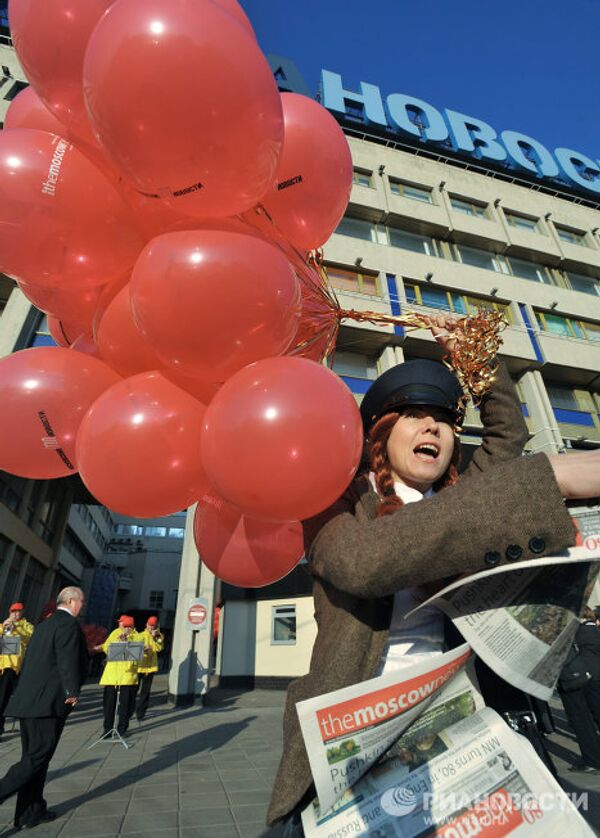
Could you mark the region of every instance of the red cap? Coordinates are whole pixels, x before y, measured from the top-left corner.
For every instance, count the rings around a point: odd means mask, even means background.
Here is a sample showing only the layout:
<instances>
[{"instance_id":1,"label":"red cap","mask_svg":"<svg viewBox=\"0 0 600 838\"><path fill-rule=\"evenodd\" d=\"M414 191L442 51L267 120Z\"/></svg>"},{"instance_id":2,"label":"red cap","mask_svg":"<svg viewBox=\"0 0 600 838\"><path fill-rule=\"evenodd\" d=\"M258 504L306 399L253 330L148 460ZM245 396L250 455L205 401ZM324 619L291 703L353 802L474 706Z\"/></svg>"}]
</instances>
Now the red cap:
<instances>
[{"instance_id":1,"label":"red cap","mask_svg":"<svg viewBox=\"0 0 600 838\"><path fill-rule=\"evenodd\" d=\"M158 618L155 616L150 616L147 621L147 625L154 626L158 625Z\"/></svg>"},{"instance_id":2,"label":"red cap","mask_svg":"<svg viewBox=\"0 0 600 838\"><path fill-rule=\"evenodd\" d=\"M9 609L9 613L16 611L23 611L24 609L24 604L20 602L16 602L12 604L11 604Z\"/></svg>"},{"instance_id":3,"label":"red cap","mask_svg":"<svg viewBox=\"0 0 600 838\"><path fill-rule=\"evenodd\" d=\"M126 627L130 628L134 628L134 618L127 615L122 615L119 619L119 625L124 628Z\"/></svg>"}]
</instances>

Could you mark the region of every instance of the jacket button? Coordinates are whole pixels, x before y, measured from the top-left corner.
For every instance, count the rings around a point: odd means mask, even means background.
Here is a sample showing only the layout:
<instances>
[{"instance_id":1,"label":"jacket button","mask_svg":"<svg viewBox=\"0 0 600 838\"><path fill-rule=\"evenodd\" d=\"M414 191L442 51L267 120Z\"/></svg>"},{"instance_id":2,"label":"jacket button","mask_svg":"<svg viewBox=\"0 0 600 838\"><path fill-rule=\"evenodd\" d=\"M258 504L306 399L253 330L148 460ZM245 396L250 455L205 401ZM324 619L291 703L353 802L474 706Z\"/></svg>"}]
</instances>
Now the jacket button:
<instances>
[{"instance_id":1,"label":"jacket button","mask_svg":"<svg viewBox=\"0 0 600 838\"><path fill-rule=\"evenodd\" d=\"M507 548L505 553L506 557L509 561L516 561L521 558L523 552L521 547L516 544L510 544Z\"/></svg>"},{"instance_id":2,"label":"jacket button","mask_svg":"<svg viewBox=\"0 0 600 838\"><path fill-rule=\"evenodd\" d=\"M501 556L499 552L494 551L490 551L485 554L484 559L485 564L489 567L493 567L499 564L501 560Z\"/></svg>"},{"instance_id":3,"label":"jacket button","mask_svg":"<svg viewBox=\"0 0 600 838\"><path fill-rule=\"evenodd\" d=\"M539 537L532 537L530 540L528 545L531 552L535 554L541 554L546 549L546 544L543 538Z\"/></svg>"}]
</instances>

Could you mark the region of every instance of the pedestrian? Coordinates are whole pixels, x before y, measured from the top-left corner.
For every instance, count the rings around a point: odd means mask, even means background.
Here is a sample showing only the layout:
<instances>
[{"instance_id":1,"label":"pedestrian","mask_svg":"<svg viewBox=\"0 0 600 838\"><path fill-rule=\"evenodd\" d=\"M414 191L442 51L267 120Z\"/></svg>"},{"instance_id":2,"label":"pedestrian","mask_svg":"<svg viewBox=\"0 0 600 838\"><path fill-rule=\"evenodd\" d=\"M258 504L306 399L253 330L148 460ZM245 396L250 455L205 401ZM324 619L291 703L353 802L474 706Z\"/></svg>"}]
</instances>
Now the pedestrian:
<instances>
[{"instance_id":1,"label":"pedestrian","mask_svg":"<svg viewBox=\"0 0 600 838\"><path fill-rule=\"evenodd\" d=\"M597 728L600 732L600 621L592 608L586 607L583 612L581 624L578 629L575 639L581 654L592 677L584 687L585 698Z\"/></svg>"},{"instance_id":2,"label":"pedestrian","mask_svg":"<svg viewBox=\"0 0 600 838\"><path fill-rule=\"evenodd\" d=\"M113 727L118 693L119 701L117 731L122 737L126 734L135 700L135 693L134 689L138 682L138 663L134 661L115 661L107 660L99 685L104 686L103 697L103 726L104 734L108 733ZM136 632L133 618L128 615L122 615L119 619L117 628L108 637L104 643L96 647L97 651L102 651L107 654L111 644L116 642L135 641L142 639Z\"/></svg>"},{"instance_id":3,"label":"pedestrian","mask_svg":"<svg viewBox=\"0 0 600 838\"><path fill-rule=\"evenodd\" d=\"M79 700L80 691L87 673L88 659L84 638L77 619L84 605L84 594L78 587L66 587L58 594L56 613L38 626L28 645L17 687L8 704L7 712L20 720L22 754L19 762L12 766L0 781L0 803L17 793L14 824L17 829L30 828L55 819L56 813L48 809L43 793L48 767L62 733L67 717Z\"/></svg>"},{"instance_id":4,"label":"pedestrian","mask_svg":"<svg viewBox=\"0 0 600 838\"><path fill-rule=\"evenodd\" d=\"M150 616L147 621L146 628L138 638L144 642L144 656L138 668L138 684L134 689L137 696L136 717L139 723L143 721L147 711L153 678L158 669L158 653L162 653L164 646L164 637L160 630L157 616Z\"/></svg>"},{"instance_id":5,"label":"pedestrian","mask_svg":"<svg viewBox=\"0 0 600 838\"><path fill-rule=\"evenodd\" d=\"M598 686L600 686L600 632L596 626L595 613L589 608L585 608L571 648L557 685L558 691L570 726L574 734L582 757L570 766L569 770L591 774L600 774L600 733L597 722L600 715L594 701L598 696Z\"/></svg>"},{"instance_id":6,"label":"pedestrian","mask_svg":"<svg viewBox=\"0 0 600 838\"><path fill-rule=\"evenodd\" d=\"M8 616L0 626L0 637L16 637L20 638L19 650L18 654L0 655L0 736L4 733L5 723L5 710L10 698L16 687L26 648L34 630L33 625L23 618L24 606L22 602L15 602L10 606Z\"/></svg>"},{"instance_id":7,"label":"pedestrian","mask_svg":"<svg viewBox=\"0 0 600 838\"><path fill-rule=\"evenodd\" d=\"M444 643L443 617L437 609L424 609L406 621L404 615L428 596L424 586L441 585L443 578L555 553L575 544L577 534L562 497L593 497L600 494L600 451L549 458L543 454L520 458L527 435L518 398L505 368L500 366L493 386L480 402L483 439L462 479L458 480L459 442L455 433L463 417L457 380L443 365L422 360L403 363L379 376L366 394L361 406L369 460L342 497L327 510L304 524L306 554L314 580L313 591L318 632L308 674L290 684L285 712L283 753L268 813L269 825L284 820L287 836L302 835L300 812L315 797L311 772L296 713L296 703L386 673L440 652ZM441 317L431 321L432 330L447 349L452 348L453 320Z\"/></svg>"}]
</instances>

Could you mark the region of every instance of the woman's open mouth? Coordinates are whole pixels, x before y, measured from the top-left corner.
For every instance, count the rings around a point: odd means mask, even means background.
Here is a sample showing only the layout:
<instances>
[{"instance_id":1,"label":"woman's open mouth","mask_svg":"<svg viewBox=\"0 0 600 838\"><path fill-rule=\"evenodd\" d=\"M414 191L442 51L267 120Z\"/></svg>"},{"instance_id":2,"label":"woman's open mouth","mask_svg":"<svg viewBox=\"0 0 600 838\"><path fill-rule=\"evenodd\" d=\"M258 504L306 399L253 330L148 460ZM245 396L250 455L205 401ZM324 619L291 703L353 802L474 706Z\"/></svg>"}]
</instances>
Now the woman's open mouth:
<instances>
[{"instance_id":1,"label":"woman's open mouth","mask_svg":"<svg viewBox=\"0 0 600 838\"><path fill-rule=\"evenodd\" d=\"M436 460L439 455L439 448L435 445L431 443L423 443L414 448L413 454L420 460L427 462L432 462Z\"/></svg>"}]
</instances>

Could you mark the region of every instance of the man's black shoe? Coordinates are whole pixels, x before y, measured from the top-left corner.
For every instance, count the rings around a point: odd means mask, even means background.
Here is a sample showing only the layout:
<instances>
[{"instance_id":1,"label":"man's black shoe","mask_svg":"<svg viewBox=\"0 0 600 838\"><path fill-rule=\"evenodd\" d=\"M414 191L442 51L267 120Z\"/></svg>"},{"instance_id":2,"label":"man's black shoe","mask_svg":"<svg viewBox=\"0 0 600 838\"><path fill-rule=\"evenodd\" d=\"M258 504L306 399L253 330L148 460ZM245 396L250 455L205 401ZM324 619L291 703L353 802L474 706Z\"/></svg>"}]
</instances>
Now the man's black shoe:
<instances>
[{"instance_id":1,"label":"man's black shoe","mask_svg":"<svg viewBox=\"0 0 600 838\"><path fill-rule=\"evenodd\" d=\"M52 810L47 809L41 814L31 820L16 827L16 829L20 831L24 829L32 829L44 823L52 822L58 817L58 813Z\"/></svg>"}]
</instances>

